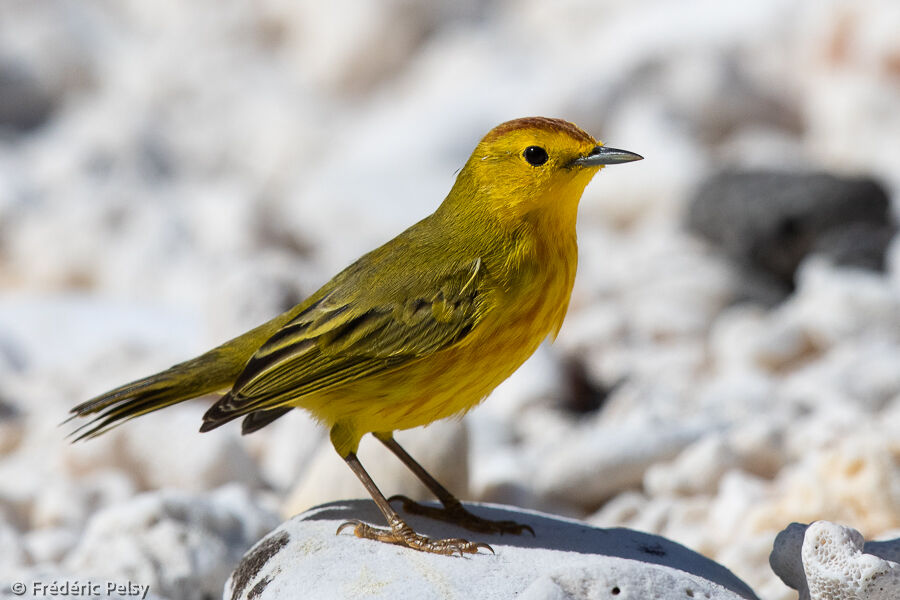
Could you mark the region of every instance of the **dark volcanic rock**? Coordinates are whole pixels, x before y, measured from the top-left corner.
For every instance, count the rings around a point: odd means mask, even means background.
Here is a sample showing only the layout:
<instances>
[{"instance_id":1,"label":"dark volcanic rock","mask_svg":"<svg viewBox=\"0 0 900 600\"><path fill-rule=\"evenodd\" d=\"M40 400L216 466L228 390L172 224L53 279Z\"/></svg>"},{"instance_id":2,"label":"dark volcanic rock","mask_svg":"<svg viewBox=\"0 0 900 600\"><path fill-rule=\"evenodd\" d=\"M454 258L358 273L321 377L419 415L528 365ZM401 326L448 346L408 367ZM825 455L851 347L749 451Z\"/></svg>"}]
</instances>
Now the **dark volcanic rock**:
<instances>
[{"instance_id":1,"label":"dark volcanic rock","mask_svg":"<svg viewBox=\"0 0 900 600\"><path fill-rule=\"evenodd\" d=\"M838 264L880 270L884 268L884 252L895 230L890 214L890 203L884 188L872 178L844 178L825 173L797 173L766 171L744 172L726 171L712 177L701 185L690 202L687 218L687 227L720 249L744 270L742 298L772 303L793 291L795 271L802 260L811 253L825 255Z\"/></svg>"},{"instance_id":2,"label":"dark volcanic rock","mask_svg":"<svg viewBox=\"0 0 900 600\"><path fill-rule=\"evenodd\" d=\"M22 65L5 60L0 60L0 129L7 129L17 132L24 132L38 127L48 118L54 107L54 102L49 92L38 80L35 76Z\"/></svg>"}]
</instances>

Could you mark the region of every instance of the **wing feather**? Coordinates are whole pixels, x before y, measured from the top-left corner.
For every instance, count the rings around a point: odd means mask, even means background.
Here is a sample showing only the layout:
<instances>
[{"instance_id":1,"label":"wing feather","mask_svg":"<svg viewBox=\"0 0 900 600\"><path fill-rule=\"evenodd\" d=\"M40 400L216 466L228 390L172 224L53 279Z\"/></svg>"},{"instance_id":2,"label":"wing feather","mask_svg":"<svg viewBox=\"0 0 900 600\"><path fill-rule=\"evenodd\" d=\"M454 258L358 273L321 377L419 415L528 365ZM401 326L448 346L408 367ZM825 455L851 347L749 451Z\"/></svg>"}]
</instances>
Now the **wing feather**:
<instances>
[{"instance_id":1,"label":"wing feather","mask_svg":"<svg viewBox=\"0 0 900 600\"><path fill-rule=\"evenodd\" d=\"M205 414L203 431L250 413L279 409L305 396L394 369L432 354L462 340L477 323L483 301L478 292L486 276L480 260L475 259L428 285L413 285L419 293L408 293L404 301L397 301L397 290L392 290L390 302L366 302L367 298L378 297L378 290L371 290L361 296L346 293L356 286L339 286L287 323L260 347L244 368L232 389Z\"/></svg>"}]
</instances>

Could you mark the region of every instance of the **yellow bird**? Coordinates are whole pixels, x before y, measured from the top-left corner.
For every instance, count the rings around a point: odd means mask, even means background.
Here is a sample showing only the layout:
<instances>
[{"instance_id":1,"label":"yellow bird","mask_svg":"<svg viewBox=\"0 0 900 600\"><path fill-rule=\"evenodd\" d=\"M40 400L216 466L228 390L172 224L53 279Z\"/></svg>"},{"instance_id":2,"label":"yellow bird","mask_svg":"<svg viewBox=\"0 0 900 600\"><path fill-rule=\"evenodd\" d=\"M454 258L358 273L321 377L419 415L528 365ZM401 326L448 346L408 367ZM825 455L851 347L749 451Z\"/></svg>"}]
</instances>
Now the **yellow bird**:
<instances>
[{"instance_id":1,"label":"yellow bird","mask_svg":"<svg viewBox=\"0 0 900 600\"><path fill-rule=\"evenodd\" d=\"M73 417L93 417L76 431L78 439L96 436L126 420L211 392L225 393L205 414L200 431L207 431L243 416L242 433L257 431L294 408L304 409L329 428L333 447L362 482L387 520L387 530L356 521L345 523L358 536L440 554L473 553L490 546L461 539L432 539L416 533L388 503L355 455L362 436L370 432L405 463L439 499L444 508L424 507L400 495L405 510L453 522L480 533L520 533L531 528L508 521L487 521L467 511L458 500L423 469L393 438L393 431L416 427L469 411L518 368L548 336L555 337L566 313L577 265L576 212L585 186L603 166L642 159L641 155L604 146L574 124L558 119L533 117L509 121L494 128L479 142L439 209L382 246L361 257L300 304L268 322L201 355L162 372L122 386L72 408Z\"/></svg>"}]
</instances>

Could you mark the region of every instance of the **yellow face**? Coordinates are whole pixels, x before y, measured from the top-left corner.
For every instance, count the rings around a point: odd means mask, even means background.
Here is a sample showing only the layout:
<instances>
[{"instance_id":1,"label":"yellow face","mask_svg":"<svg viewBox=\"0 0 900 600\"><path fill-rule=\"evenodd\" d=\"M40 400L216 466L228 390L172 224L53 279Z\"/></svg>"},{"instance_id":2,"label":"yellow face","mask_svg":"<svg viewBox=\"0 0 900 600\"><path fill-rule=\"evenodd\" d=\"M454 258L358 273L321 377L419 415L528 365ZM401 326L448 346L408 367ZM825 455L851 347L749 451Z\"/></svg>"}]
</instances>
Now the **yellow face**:
<instances>
[{"instance_id":1,"label":"yellow face","mask_svg":"<svg viewBox=\"0 0 900 600\"><path fill-rule=\"evenodd\" d=\"M602 165L582 164L575 162L590 155L602 144L574 125L563 120L540 118L524 118L502 124L487 134L476 148L467 165L474 173L480 192L490 198L495 209L522 214L545 206L576 205L584 188Z\"/></svg>"},{"instance_id":2,"label":"yellow face","mask_svg":"<svg viewBox=\"0 0 900 600\"><path fill-rule=\"evenodd\" d=\"M640 156L630 152L606 147L572 123L557 119L530 117L506 122L491 130L480 142L457 178L456 182L438 212L454 215L454 219L463 221L484 218L488 215L514 226L525 220L548 217L555 222L554 227L574 230L574 219L583 190L594 175L605 165L641 160Z\"/></svg>"}]
</instances>

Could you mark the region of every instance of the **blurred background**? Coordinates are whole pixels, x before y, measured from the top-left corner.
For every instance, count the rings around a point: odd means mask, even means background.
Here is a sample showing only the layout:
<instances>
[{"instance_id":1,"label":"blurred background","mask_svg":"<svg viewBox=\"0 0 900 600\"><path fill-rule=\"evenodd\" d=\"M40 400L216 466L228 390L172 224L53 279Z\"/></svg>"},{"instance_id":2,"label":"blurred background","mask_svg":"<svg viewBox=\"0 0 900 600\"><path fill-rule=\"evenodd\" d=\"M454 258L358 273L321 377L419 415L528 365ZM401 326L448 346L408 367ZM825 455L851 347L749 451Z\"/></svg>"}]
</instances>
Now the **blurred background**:
<instances>
[{"instance_id":1,"label":"blurred background","mask_svg":"<svg viewBox=\"0 0 900 600\"><path fill-rule=\"evenodd\" d=\"M766 600L797 598L767 567L775 534L793 521L834 520L861 530L867 538L900 536L900 251L893 224L900 199L900 4L892 0L764 0L737 4L710 0L381 2L264 0L141 1L5 0L0 5L0 580L23 575L141 577L159 598L215 597L242 552L283 518L325 501L366 495L317 426L299 411L244 439L236 426L196 434L208 400L192 402L134 421L94 441L68 445L67 409L100 392L193 356L289 308L351 261L436 209L480 136L505 119L534 115L566 118L610 145L641 153L645 161L600 172L584 194L579 217L580 264L568 318L560 335L468 417L397 437L463 499L508 503L664 535L725 564ZM385 493L425 496L398 462L372 443L360 455Z\"/></svg>"}]
</instances>

